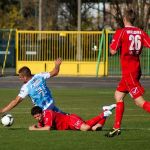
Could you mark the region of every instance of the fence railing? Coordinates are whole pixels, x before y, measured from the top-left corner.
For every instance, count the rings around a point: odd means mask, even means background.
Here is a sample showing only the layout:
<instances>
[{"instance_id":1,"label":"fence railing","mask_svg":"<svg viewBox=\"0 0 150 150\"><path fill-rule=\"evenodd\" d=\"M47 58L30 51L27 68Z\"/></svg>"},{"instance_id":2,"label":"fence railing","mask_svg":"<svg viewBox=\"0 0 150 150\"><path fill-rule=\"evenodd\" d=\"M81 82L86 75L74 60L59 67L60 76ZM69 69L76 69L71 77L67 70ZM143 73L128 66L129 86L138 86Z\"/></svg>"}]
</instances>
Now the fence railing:
<instances>
[{"instance_id":1,"label":"fence railing","mask_svg":"<svg viewBox=\"0 0 150 150\"><path fill-rule=\"evenodd\" d=\"M41 71L48 71L49 67L48 63L52 63L56 58L61 57L63 60L63 69L60 74L67 75L87 75L91 76L96 75L96 66L98 55L100 45L99 41L100 41L102 35L102 31L97 32L97 31L93 32L93 31L89 32L81 31L17 31L16 41L17 45L16 44L17 52L17 71L26 61L26 66L28 62L28 64L33 70L34 73ZM104 75L104 66L105 54L102 50L102 54L100 58L100 63L99 70L98 75ZM38 68L33 65L37 65L37 62L41 64L41 65L45 67L40 70L40 68L35 70L32 68ZM66 68L71 68L75 71L72 72L72 70ZM64 72L62 71L67 70ZM66 62L66 67L65 65Z\"/></svg>"},{"instance_id":2,"label":"fence railing","mask_svg":"<svg viewBox=\"0 0 150 150\"><path fill-rule=\"evenodd\" d=\"M63 64L61 70L62 75L69 75L94 76L121 76L120 63L119 59L120 53L118 53L112 57L109 53L109 46L113 36L114 31L104 30L106 31L88 31L90 32L82 31L31 31L9 30L0 30L0 66L1 72L4 72L4 67L16 67L16 74L19 68L25 65L29 66L34 73L45 71L49 71L53 66L55 58L61 57L63 60ZM141 57L141 64L142 72L144 76L150 76L150 52L148 48L144 48ZM148 33L150 36L150 31Z\"/></svg>"},{"instance_id":3,"label":"fence railing","mask_svg":"<svg viewBox=\"0 0 150 150\"><path fill-rule=\"evenodd\" d=\"M109 53L109 46L113 36L114 32L115 31L110 31L106 30L106 51L108 51L108 55L105 57L108 57L108 76L119 76L121 75L120 64L120 51L115 54L117 55L111 56ZM145 76L149 76L150 74L150 49L146 48L143 48L143 51L140 57L141 59L141 63L142 75ZM148 31L149 36L150 35L150 31Z\"/></svg>"},{"instance_id":4,"label":"fence railing","mask_svg":"<svg viewBox=\"0 0 150 150\"><path fill-rule=\"evenodd\" d=\"M17 44L18 50L18 60L27 61L50 61L54 60L59 57L60 57L64 60L71 61L96 61L97 59L99 43L99 40L101 37L102 32L85 32L65 31L36 31L17 31L17 40L18 46ZM80 39L80 42L78 42L78 39Z\"/></svg>"}]
</instances>

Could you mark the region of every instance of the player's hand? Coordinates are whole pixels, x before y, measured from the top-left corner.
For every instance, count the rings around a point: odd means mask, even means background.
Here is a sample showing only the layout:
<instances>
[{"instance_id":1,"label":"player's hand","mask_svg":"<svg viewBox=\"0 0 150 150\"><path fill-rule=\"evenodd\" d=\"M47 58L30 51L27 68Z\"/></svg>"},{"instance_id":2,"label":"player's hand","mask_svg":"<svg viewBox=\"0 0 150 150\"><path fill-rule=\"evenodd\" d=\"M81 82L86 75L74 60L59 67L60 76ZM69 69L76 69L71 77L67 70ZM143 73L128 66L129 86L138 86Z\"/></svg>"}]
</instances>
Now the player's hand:
<instances>
[{"instance_id":1,"label":"player's hand","mask_svg":"<svg viewBox=\"0 0 150 150\"><path fill-rule=\"evenodd\" d=\"M53 70L50 72L50 76L52 77L56 76L59 72L61 63L62 63L62 59L61 58L57 58L55 62L55 66Z\"/></svg>"},{"instance_id":2,"label":"player's hand","mask_svg":"<svg viewBox=\"0 0 150 150\"><path fill-rule=\"evenodd\" d=\"M55 66L60 66L62 62L62 59L61 58L57 58L55 62Z\"/></svg>"},{"instance_id":3,"label":"player's hand","mask_svg":"<svg viewBox=\"0 0 150 150\"><path fill-rule=\"evenodd\" d=\"M33 126L29 126L29 130L31 130L31 131L36 129L38 127L35 125L31 125Z\"/></svg>"}]
</instances>

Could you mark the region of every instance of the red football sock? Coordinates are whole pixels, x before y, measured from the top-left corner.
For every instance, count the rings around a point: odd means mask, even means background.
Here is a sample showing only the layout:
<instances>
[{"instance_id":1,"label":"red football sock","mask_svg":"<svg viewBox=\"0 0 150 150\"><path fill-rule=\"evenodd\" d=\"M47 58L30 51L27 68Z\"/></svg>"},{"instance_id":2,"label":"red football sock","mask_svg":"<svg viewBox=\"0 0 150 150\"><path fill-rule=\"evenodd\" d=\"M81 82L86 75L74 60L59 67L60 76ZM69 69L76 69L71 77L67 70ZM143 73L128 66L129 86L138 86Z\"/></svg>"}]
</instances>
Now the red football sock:
<instances>
[{"instance_id":1,"label":"red football sock","mask_svg":"<svg viewBox=\"0 0 150 150\"><path fill-rule=\"evenodd\" d=\"M106 118L104 118L97 123L101 125L104 126L105 122L106 122Z\"/></svg>"},{"instance_id":2,"label":"red football sock","mask_svg":"<svg viewBox=\"0 0 150 150\"><path fill-rule=\"evenodd\" d=\"M150 102L146 101L145 102L143 105L143 108L145 111L150 112Z\"/></svg>"},{"instance_id":3,"label":"red football sock","mask_svg":"<svg viewBox=\"0 0 150 150\"><path fill-rule=\"evenodd\" d=\"M91 119L86 121L86 125L87 124L91 127L98 123L101 119L102 121L104 117L104 114L102 112L101 114Z\"/></svg>"},{"instance_id":4,"label":"red football sock","mask_svg":"<svg viewBox=\"0 0 150 150\"><path fill-rule=\"evenodd\" d=\"M120 128L123 115L124 111L124 102L117 102L116 105L116 109L115 113L116 111L115 115L115 119L114 128Z\"/></svg>"}]
</instances>

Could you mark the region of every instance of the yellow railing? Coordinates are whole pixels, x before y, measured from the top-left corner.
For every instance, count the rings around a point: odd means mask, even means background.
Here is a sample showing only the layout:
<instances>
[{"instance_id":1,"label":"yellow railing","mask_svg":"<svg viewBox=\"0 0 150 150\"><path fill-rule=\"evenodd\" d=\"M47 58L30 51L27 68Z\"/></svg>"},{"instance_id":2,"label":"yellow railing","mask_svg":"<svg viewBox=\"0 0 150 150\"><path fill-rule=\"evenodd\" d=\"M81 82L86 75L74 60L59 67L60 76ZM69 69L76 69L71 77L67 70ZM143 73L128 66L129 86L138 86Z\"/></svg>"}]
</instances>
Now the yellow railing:
<instances>
[{"instance_id":1,"label":"yellow railing","mask_svg":"<svg viewBox=\"0 0 150 150\"><path fill-rule=\"evenodd\" d=\"M17 52L16 65L16 72L18 72L19 68L25 65L30 67L32 72L35 73L43 71L49 71L53 66L53 62L56 58L61 57L63 60L62 69L61 67L60 75L71 75L96 76L96 65L98 54L99 45L99 41L101 38L102 32L100 31L93 31L89 32L81 31L17 31L16 38L16 48ZM105 74L104 71L104 59L105 61L103 52L101 58L100 63L98 76L102 76Z\"/></svg>"}]
</instances>

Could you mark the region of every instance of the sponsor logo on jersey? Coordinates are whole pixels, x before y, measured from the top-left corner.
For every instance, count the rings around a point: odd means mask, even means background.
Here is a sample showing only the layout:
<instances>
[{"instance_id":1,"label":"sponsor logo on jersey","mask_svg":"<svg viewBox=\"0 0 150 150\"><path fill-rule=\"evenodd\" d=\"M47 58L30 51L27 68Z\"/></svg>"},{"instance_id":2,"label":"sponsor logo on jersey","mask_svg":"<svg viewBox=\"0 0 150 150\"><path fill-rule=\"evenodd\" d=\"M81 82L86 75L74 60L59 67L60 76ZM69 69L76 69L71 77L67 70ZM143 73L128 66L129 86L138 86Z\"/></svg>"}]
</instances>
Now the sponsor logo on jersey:
<instances>
[{"instance_id":1,"label":"sponsor logo on jersey","mask_svg":"<svg viewBox=\"0 0 150 150\"><path fill-rule=\"evenodd\" d=\"M131 89L130 94L133 95L137 95L135 94L139 93L138 87L135 87Z\"/></svg>"}]
</instances>

